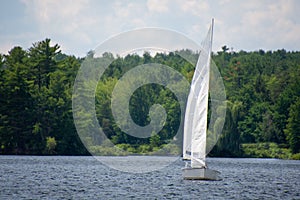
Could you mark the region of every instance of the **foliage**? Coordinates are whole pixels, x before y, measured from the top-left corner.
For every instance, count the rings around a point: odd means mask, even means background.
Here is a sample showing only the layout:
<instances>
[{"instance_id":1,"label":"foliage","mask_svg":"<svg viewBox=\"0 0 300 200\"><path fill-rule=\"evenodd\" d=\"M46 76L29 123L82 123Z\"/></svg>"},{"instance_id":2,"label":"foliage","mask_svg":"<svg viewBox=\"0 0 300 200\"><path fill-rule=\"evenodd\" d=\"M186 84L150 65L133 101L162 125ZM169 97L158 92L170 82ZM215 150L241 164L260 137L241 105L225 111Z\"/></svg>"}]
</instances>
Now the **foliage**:
<instances>
[{"instance_id":1,"label":"foliage","mask_svg":"<svg viewBox=\"0 0 300 200\"><path fill-rule=\"evenodd\" d=\"M242 144L242 149L244 152L244 156L247 157L266 158L273 158L288 159L292 158L292 154L289 148L280 148L278 144L274 143L253 143L251 144Z\"/></svg>"},{"instance_id":2,"label":"foliage","mask_svg":"<svg viewBox=\"0 0 300 200\"><path fill-rule=\"evenodd\" d=\"M300 98L297 98L296 102L290 106L289 113L289 117L287 121L288 122L286 127L285 132L287 136L287 140L293 153L299 153L300 151Z\"/></svg>"},{"instance_id":3,"label":"foliage","mask_svg":"<svg viewBox=\"0 0 300 200\"><path fill-rule=\"evenodd\" d=\"M297 154L293 154L291 158L291 159L296 160L300 160L300 153L295 153Z\"/></svg>"},{"instance_id":4,"label":"foliage","mask_svg":"<svg viewBox=\"0 0 300 200\"><path fill-rule=\"evenodd\" d=\"M251 52L228 52L225 47L222 51L214 55L214 60L219 68L224 79L228 104L226 120L222 135L217 145L211 155L241 156L242 154L260 156L267 156L275 157L274 153L266 152L266 154L261 152L268 150L263 150L258 153L254 151L243 152L244 148L239 148L240 144L255 143L261 144L269 143L288 146L294 153L299 152L299 125L298 104L297 102L300 96L300 72L300 52L287 52L284 50L270 51L266 52L262 50ZM251 150L250 146L247 146L246 150ZM280 151L278 155L280 158Z\"/></svg>"},{"instance_id":5,"label":"foliage","mask_svg":"<svg viewBox=\"0 0 300 200\"><path fill-rule=\"evenodd\" d=\"M46 145L47 153L52 154L56 153L55 152L55 150L57 143L54 137L46 137Z\"/></svg>"},{"instance_id":6,"label":"foliage","mask_svg":"<svg viewBox=\"0 0 300 200\"><path fill-rule=\"evenodd\" d=\"M71 98L73 82L80 64L80 60L72 56L67 56L60 53L58 45L50 46L50 39L35 43L27 52L20 47L14 47L8 54L4 56L3 64L0 70L0 92L1 96L0 101L0 142L2 146L1 151L2 154L41 154L45 153L68 154L87 154L86 150L82 145L76 133L75 127L73 123L71 107Z\"/></svg>"},{"instance_id":7,"label":"foliage","mask_svg":"<svg viewBox=\"0 0 300 200\"><path fill-rule=\"evenodd\" d=\"M92 146L91 145L90 150L92 154L92 155L99 156L124 156L128 155L127 153L115 147L111 147L97 146Z\"/></svg>"},{"instance_id":8,"label":"foliage","mask_svg":"<svg viewBox=\"0 0 300 200\"><path fill-rule=\"evenodd\" d=\"M297 158L300 150L300 52L288 52L283 49L275 51L230 52L228 47L224 46L221 51L213 55L213 59L218 67L225 85L227 98L226 119L222 134L217 144L211 153L212 156L246 156L286 158ZM77 135L72 114L72 96L73 84L78 70L83 59L61 53L59 44L51 45L50 38L34 43L27 51L19 47L14 47L5 55L0 55L0 154L42 154L46 153L76 155L87 155L88 153ZM92 146L90 150L98 155L119 155L124 153L123 149L130 153L158 154L162 153L177 154L181 152L180 147L170 142L181 138L174 138L179 127L181 113L179 103L174 95L168 88L155 84L147 84L137 89L133 94L129 103L130 114L135 123L144 126L150 123L149 113L152 105L159 104L166 110L167 116L166 122L160 132L148 138L138 138L128 135L120 129L114 120L111 109L111 95L118 80L127 72L136 66L147 63L157 63L166 65L180 72L191 82L195 67L178 55L182 55L190 60L197 60L198 54L189 50L181 50L170 54L158 53L153 56L147 52L142 55L131 54L124 57L115 57L110 53L104 53L100 59L114 60L105 72L98 83L95 93L95 102L96 116L108 139L114 143L118 148L110 146L97 146L94 138L87 136L88 143ZM91 50L86 57L96 63L98 60L93 58L94 54ZM82 126L88 126L91 121L82 121ZM179 130L180 136L183 130Z\"/></svg>"}]
</instances>

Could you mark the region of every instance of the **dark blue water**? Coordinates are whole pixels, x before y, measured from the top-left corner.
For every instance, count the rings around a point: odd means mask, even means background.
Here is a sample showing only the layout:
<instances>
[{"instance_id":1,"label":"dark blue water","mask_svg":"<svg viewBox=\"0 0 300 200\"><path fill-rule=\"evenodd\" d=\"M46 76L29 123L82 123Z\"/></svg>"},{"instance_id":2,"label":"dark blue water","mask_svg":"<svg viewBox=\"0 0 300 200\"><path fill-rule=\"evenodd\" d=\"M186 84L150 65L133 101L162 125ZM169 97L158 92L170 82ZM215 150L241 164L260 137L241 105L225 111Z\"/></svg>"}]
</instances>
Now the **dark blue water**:
<instances>
[{"instance_id":1,"label":"dark blue water","mask_svg":"<svg viewBox=\"0 0 300 200\"><path fill-rule=\"evenodd\" d=\"M222 173L223 181L193 181L183 180L181 170L185 165L180 159L162 170L145 173L127 173L111 169L92 157L80 157L58 156L49 157L35 156L0 156L0 199L300 199L300 161L296 161L269 159L230 159L218 158L208 159L208 163L210 168L218 170ZM156 160L152 157L144 157L147 164L151 163L151 159Z\"/></svg>"}]
</instances>

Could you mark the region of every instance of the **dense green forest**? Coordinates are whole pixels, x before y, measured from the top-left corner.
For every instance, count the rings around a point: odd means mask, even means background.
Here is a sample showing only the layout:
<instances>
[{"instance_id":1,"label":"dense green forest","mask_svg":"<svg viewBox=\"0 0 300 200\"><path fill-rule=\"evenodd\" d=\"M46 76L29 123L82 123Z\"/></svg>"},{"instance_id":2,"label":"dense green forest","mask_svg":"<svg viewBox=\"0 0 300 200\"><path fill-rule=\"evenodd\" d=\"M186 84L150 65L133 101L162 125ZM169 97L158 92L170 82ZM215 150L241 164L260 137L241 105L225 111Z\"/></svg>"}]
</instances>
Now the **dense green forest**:
<instances>
[{"instance_id":1,"label":"dense green forest","mask_svg":"<svg viewBox=\"0 0 300 200\"><path fill-rule=\"evenodd\" d=\"M300 52L288 52L284 49L275 51L231 52L225 45L221 51L213 54L213 59L219 69L225 85L227 100L227 107L225 125L220 139L210 155L215 156L294 158L300 159ZM73 87L77 72L84 59L66 55L60 51L59 45L50 46L50 39L34 43L27 51L20 47L14 47L5 55L0 55L0 154L48 154L71 155L89 155L77 134L73 119L72 108L72 97ZM113 119L111 108L111 93L118 80L129 70L139 65L149 63L158 63L170 66L182 74L191 82L194 70L194 66L175 53L158 53L154 56L146 52L142 56L134 54L123 57L114 57L109 53L104 53L102 58L109 58L114 60L101 78L97 86L95 107L97 118L107 137L119 147L133 153L148 153L166 147L168 153L173 154L180 152L177 146L168 144L177 132L181 115L178 101L169 89L157 84L149 84L137 89L130 100L130 113L134 121L141 126L149 124L149 110L152 104L160 104L166 109L167 117L165 125L159 133L144 139L133 137L122 132ZM104 155L111 155L115 153L108 144L107 148L94 147L94 151ZM197 59L197 53L186 50L180 51L192 59ZM86 59L93 59L93 51L87 54Z\"/></svg>"}]
</instances>

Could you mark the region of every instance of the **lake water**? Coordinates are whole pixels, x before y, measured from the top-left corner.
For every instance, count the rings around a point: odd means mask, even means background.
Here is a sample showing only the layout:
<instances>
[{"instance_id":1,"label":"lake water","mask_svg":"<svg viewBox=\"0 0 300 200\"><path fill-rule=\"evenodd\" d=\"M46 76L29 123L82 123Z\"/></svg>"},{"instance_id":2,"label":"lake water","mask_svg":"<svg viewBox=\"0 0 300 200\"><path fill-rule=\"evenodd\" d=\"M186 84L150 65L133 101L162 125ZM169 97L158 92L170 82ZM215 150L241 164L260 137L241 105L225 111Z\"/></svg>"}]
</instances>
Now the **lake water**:
<instances>
[{"instance_id":1,"label":"lake water","mask_svg":"<svg viewBox=\"0 0 300 200\"><path fill-rule=\"evenodd\" d=\"M93 157L49 156L0 156L0 199L300 199L300 161L268 159L247 159L213 158L208 158L208 164L211 169L215 169L221 172L223 179L222 181L190 181L182 179L182 169L185 165L180 159L163 169L146 173L128 173L115 170L104 165ZM133 164L138 168L145 164L147 165L155 165L154 161L157 157L146 157L141 157L146 161ZM128 165L132 165L136 157L127 157ZM108 156L103 159L110 159ZM127 162L123 162L124 167Z\"/></svg>"}]
</instances>

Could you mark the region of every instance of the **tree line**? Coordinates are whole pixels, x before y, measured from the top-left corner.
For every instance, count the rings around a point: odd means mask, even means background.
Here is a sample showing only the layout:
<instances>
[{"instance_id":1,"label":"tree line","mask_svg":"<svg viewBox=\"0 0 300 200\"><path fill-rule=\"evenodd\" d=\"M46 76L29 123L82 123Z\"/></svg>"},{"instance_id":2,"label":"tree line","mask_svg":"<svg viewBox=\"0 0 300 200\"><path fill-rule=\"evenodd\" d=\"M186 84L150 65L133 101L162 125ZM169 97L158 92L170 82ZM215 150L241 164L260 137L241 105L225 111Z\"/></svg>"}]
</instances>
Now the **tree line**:
<instances>
[{"instance_id":1,"label":"tree line","mask_svg":"<svg viewBox=\"0 0 300 200\"><path fill-rule=\"evenodd\" d=\"M0 55L0 154L49 154L72 155L88 155L87 151L76 132L72 112L72 91L77 72L84 59L62 53L58 44L50 46L50 38L34 43L27 51L20 47L14 47L5 55ZM252 145L256 148L263 146L262 149L279 148L274 154L280 154L283 150L293 154L300 153L300 52L287 52L285 49L274 51L231 52L227 47L223 45L222 50L213 54L213 59L218 67L225 85L227 100L227 107L225 123L221 137L210 155L215 156L257 156L257 152L253 151ZM158 63L169 66L182 74L191 82L194 71L193 65L174 52L168 54L158 53L153 56L146 52L142 55L132 54L124 57L114 56L110 53L103 53L102 58L113 58L114 60L106 70L98 83L95 94L95 106L97 119L107 137L119 147L134 153L144 153L156 150L167 145L176 135L180 120L180 106L175 96L168 88L155 84L147 84L137 89L133 94L129 103L130 114L135 123L142 126L150 124L149 109L154 104L160 104L165 108L167 115L166 123L161 131L148 138L137 138L122 132L115 122L111 110L111 94L118 80L127 72L138 65L150 63ZM198 53L187 50L181 50L180 53L190 57L190 59L197 59ZM91 50L85 58L94 58ZM181 151L170 147L175 152Z\"/></svg>"}]
</instances>

